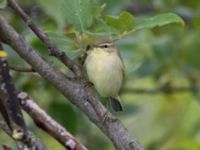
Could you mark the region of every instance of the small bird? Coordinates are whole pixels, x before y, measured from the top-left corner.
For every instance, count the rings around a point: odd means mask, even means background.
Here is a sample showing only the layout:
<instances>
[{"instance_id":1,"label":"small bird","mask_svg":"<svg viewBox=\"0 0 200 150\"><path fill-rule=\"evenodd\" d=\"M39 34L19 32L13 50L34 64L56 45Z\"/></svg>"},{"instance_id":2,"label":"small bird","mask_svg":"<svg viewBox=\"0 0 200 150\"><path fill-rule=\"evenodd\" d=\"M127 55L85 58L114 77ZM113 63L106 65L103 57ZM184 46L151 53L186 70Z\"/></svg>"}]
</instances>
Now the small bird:
<instances>
[{"instance_id":1,"label":"small bird","mask_svg":"<svg viewBox=\"0 0 200 150\"><path fill-rule=\"evenodd\" d=\"M120 98L118 95L120 89L122 85L124 76L124 66L120 56L119 52L112 41L100 41L95 44L88 47L86 51L86 56L87 54L85 61L86 72L89 79L89 81L93 83L95 88L100 95L100 96L104 97L108 97L110 99L112 107L115 111L123 111L123 108L120 102Z\"/></svg>"}]
</instances>

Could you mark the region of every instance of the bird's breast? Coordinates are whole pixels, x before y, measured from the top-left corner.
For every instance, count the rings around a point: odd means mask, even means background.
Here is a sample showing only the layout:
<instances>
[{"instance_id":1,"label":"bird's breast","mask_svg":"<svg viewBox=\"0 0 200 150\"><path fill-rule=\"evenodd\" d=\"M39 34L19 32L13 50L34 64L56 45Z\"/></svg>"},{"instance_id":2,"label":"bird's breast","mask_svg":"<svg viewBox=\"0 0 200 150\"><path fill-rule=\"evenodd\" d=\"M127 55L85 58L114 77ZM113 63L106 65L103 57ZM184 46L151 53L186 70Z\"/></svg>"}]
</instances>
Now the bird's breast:
<instances>
[{"instance_id":1,"label":"bird's breast","mask_svg":"<svg viewBox=\"0 0 200 150\"><path fill-rule=\"evenodd\" d=\"M120 89L122 83L123 77L123 66L121 60L119 56L115 54L111 54L102 50L98 50L89 54L87 58L86 59L86 69L89 80L94 84L96 89L101 96L106 96L104 97L112 96L116 96Z\"/></svg>"}]
</instances>

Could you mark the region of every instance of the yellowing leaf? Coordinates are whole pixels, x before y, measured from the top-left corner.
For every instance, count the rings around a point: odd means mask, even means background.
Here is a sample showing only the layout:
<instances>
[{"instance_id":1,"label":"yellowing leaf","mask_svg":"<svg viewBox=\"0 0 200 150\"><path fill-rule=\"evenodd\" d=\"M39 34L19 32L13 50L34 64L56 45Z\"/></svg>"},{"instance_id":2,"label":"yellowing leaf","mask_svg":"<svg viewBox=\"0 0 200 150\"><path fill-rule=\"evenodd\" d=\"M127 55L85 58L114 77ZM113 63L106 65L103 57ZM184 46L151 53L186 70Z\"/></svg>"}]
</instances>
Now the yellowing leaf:
<instances>
[{"instance_id":1,"label":"yellowing leaf","mask_svg":"<svg viewBox=\"0 0 200 150\"><path fill-rule=\"evenodd\" d=\"M1 50L0 51L0 58L6 57L7 55L7 53L5 51Z\"/></svg>"}]
</instances>

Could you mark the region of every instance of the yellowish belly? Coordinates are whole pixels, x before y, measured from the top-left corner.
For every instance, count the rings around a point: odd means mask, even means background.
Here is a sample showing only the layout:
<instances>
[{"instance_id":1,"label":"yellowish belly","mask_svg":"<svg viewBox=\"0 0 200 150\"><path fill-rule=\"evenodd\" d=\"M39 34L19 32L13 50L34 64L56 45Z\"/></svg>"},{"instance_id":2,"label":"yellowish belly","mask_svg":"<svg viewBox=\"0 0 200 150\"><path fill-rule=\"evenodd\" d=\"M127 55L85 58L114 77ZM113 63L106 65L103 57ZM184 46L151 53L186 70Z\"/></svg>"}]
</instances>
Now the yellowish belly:
<instances>
[{"instance_id":1,"label":"yellowish belly","mask_svg":"<svg viewBox=\"0 0 200 150\"><path fill-rule=\"evenodd\" d=\"M106 97L113 96L117 96L119 91L122 84L123 76L123 71L121 59L116 56L109 55L108 53L103 53L101 54L94 54L87 57L86 62L86 69L89 80L93 83L96 89L101 96Z\"/></svg>"}]
</instances>

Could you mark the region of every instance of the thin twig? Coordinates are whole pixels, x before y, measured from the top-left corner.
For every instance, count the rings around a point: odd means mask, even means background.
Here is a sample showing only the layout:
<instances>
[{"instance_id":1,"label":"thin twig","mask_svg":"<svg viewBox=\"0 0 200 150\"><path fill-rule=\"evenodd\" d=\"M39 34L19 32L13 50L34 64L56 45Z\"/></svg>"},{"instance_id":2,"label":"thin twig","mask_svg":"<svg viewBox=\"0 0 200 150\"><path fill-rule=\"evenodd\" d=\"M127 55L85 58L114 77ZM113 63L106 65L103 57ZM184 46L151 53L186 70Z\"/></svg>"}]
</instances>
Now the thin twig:
<instances>
[{"instance_id":1,"label":"thin twig","mask_svg":"<svg viewBox=\"0 0 200 150\"><path fill-rule=\"evenodd\" d=\"M19 67L11 65L9 65L9 69L14 70L12 71L23 72L30 73L37 72L32 68L27 68Z\"/></svg>"},{"instance_id":2,"label":"thin twig","mask_svg":"<svg viewBox=\"0 0 200 150\"><path fill-rule=\"evenodd\" d=\"M76 76L76 77L81 78L83 77L82 72L79 66L79 65L72 61L70 59L64 52L58 49L52 41L48 38L47 34L44 33L31 19L23 10L15 1L16 0L8 0L8 5L16 11L17 13L31 29L39 38L47 47L49 51L49 55L55 56L56 57L64 63Z\"/></svg>"}]
</instances>

